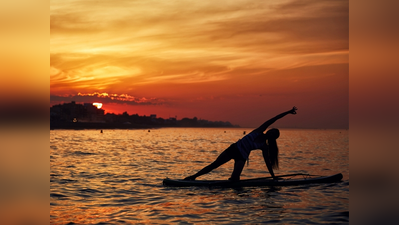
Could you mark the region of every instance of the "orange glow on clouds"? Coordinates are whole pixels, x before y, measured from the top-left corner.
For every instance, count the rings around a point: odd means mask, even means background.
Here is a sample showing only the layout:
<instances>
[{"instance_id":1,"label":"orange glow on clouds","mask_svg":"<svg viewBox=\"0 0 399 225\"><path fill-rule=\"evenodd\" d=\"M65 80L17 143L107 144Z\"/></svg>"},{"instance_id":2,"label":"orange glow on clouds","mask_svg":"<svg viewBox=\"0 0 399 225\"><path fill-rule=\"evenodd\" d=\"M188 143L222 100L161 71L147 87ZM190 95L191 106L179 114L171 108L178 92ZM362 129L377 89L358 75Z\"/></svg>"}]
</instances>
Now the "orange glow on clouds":
<instances>
[{"instance_id":1,"label":"orange glow on clouds","mask_svg":"<svg viewBox=\"0 0 399 225\"><path fill-rule=\"evenodd\" d=\"M94 97L98 98L107 99L114 101L125 102L133 102L138 104L143 103L145 104L148 103L154 102L161 101L154 98L136 97L132 96L128 94L112 94L95 92L93 93L89 93L81 94L83 93L78 93L77 96L81 96L83 97L85 96L90 97Z\"/></svg>"},{"instance_id":2,"label":"orange glow on clouds","mask_svg":"<svg viewBox=\"0 0 399 225\"><path fill-rule=\"evenodd\" d=\"M274 113L290 109L294 105L298 107L298 125L288 124L297 127L329 127L332 123L348 127L349 10L347 1L307 1L301 4L290 1L269 1L247 0L231 1L220 4L209 1L188 2L180 0L169 2L158 2L156 7L150 2L118 1L118 5L103 1L89 1L83 0L70 2L52 1L50 11L51 22L50 53L50 95L51 104L62 102L101 102L106 106L133 114L138 112L193 117L219 121L227 121L244 126L257 126Z\"/></svg>"}]
</instances>

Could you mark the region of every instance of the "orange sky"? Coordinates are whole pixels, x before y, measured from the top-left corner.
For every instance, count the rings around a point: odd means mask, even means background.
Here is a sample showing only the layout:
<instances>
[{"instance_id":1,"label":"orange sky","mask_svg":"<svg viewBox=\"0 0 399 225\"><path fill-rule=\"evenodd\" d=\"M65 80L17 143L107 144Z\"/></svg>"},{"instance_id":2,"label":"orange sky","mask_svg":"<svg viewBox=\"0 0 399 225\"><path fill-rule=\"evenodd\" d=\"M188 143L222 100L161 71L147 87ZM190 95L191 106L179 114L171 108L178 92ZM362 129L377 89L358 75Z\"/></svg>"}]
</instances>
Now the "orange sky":
<instances>
[{"instance_id":1,"label":"orange sky","mask_svg":"<svg viewBox=\"0 0 399 225\"><path fill-rule=\"evenodd\" d=\"M50 10L51 20L50 57L51 61L50 74L51 105L72 101L81 102L101 102L107 112L147 115L152 114L165 118L172 117L195 117L215 121L226 121L246 127L256 127L271 117L294 106L298 106L298 114L277 122L275 127L316 128L348 128L349 58L349 10L348 1L269 1L247 0L225 1L197 1L179 0L175 1L125 0L112 1L70 0L52 0Z\"/></svg>"}]
</instances>

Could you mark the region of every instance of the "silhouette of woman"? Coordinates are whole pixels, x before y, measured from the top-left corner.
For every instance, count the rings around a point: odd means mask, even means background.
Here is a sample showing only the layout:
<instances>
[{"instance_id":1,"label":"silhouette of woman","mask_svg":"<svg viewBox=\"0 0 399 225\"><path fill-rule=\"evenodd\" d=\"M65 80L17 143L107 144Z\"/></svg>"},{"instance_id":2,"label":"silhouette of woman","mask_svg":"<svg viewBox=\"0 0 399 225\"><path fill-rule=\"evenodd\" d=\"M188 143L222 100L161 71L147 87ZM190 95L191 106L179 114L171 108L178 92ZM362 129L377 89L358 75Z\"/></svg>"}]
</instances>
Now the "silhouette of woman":
<instances>
[{"instance_id":1,"label":"silhouette of woman","mask_svg":"<svg viewBox=\"0 0 399 225\"><path fill-rule=\"evenodd\" d=\"M278 169L278 148L276 140L280 134L279 130L275 128L269 129L265 134L264 132L269 126L279 119L289 114L296 114L297 107L294 107L290 110L282 113L266 121L259 127L255 129L239 140L235 143L231 145L218 156L216 160L193 175L185 178L185 180L194 180L200 176L210 172L215 169L224 164L232 159L235 161L232 174L229 180L234 181L240 180L240 176L246 161L248 158L251 151L257 149L262 150L262 154L267 167L273 179L277 179L274 174L273 169Z\"/></svg>"}]
</instances>

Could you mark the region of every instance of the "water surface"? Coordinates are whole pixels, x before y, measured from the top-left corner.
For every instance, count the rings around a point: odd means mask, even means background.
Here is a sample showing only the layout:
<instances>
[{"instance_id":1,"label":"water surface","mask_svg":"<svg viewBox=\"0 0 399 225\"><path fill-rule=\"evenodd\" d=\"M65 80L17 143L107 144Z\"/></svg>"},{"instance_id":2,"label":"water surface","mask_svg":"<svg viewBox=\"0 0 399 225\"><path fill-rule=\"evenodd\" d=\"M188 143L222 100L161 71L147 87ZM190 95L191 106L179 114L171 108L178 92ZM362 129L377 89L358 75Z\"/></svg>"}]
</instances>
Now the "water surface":
<instances>
[{"instance_id":1,"label":"water surface","mask_svg":"<svg viewBox=\"0 0 399 225\"><path fill-rule=\"evenodd\" d=\"M184 188L164 187L161 182L165 178L181 178L191 175L214 160L220 153L232 143L243 137L244 130L248 133L251 129L239 128L164 128L151 130L106 130L102 133L98 130L50 130L50 224L163 224L184 223L207 224L211 223L226 224L248 223L315 224L325 223L332 224L348 224L349 218L349 143L347 130L300 130L282 129L278 143L280 150L280 169L275 171L276 175L295 173L307 173L319 175L330 175L342 172L344 177L342 182L329 184L318 184L282 187L248 187L239 189L191 187ZM269 176L260 151L253 151L250 156L250 164L243 169L241 179ZM233 161L198 179L228 179L232 170Z\"/></svg>"}]
</instances>

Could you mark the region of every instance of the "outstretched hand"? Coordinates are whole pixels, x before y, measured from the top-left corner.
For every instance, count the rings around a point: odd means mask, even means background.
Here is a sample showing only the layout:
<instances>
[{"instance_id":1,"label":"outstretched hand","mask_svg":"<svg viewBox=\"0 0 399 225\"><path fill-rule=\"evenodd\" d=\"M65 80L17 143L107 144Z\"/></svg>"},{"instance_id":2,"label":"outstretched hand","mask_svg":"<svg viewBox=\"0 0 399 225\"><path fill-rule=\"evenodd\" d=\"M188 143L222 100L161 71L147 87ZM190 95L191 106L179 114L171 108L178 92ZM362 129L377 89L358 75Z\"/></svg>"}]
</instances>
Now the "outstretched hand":
<instances>
[{"instance_id":1,"label":"outstretched hand","mask_svg":"<svg viewBox=\"0 0 399 225\"><path fill-rule=\"evenodd\" d=\"M289 113L294 114L296 114L297 107L296 109L295 105L290 111L289 109Z\"/></svg>"}]
</instances>

